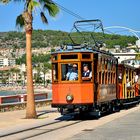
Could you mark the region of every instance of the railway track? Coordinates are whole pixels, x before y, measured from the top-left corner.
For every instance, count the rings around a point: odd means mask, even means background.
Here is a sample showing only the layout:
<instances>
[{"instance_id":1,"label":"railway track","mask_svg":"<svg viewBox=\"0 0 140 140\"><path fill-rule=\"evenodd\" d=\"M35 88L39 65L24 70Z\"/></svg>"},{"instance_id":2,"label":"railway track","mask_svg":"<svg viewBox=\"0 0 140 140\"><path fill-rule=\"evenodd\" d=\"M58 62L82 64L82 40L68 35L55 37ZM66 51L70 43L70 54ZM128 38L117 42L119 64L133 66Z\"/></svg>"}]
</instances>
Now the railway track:
<instances>
[{"instance_id":1,"label":"railway track","mask_svg":"<svg viewBox=\"0 0 140 140\"><path fill-rule=\"evenodd\" d=\"M45 134L61 129L77 124L83 121L81 120L72 120L74 119L70 116L65 117L63 119L63 117L59 120L57 120L53 122L46 124L35 127L30 128L25 130L17 131L19 132L14 132L9 134L1 135L0 138L2 140L8 140L6 139L15 140L23 140L33 138L40 135Z\"/></svg>"}]
</instances>

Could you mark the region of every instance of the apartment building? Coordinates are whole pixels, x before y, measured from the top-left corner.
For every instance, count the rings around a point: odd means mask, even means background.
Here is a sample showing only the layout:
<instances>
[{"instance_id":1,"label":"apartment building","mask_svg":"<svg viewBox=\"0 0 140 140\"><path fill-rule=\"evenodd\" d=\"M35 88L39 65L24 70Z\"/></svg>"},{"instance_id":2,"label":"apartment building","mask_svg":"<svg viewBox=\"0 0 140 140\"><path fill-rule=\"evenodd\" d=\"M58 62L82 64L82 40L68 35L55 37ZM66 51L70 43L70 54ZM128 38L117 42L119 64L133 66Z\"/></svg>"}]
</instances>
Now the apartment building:
<instances>
[{"instance_id":1,"label":"apartment building","mask_svg":"<svg viewBox=\"0 0 140 140\"><path fill-rule=\"evenodd\" d=\"M10 66L14 66L16 64L16 60L13 58L9 58L1 56L0 57L0 67Z\"/></svg>"}]
</instances>

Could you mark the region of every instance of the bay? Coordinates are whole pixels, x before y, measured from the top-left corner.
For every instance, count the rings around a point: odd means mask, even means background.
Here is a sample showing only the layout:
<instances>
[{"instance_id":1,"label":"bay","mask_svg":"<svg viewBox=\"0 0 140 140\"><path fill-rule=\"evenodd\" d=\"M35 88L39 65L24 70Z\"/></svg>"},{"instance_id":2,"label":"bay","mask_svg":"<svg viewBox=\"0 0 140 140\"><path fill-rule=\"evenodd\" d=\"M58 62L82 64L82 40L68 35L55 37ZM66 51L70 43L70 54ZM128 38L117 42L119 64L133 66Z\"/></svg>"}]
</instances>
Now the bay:
<instances>
[{"instance_id":1,"label":"bay","mask_svg":"<svg viewBox=\"0 0 140 140\"><path fill-rule=\"evenodd\" d=\"M15 95L26 94L26 90L19 90L11 91L5 90L7 91L4 90L2 91L0 91L0 96L8 96ZM48 98L51 98L52 96L52 91L36 91L35 89L35 94L40 93L44 93L44 94L48 93Z\"/></svg>"}]
</instances>

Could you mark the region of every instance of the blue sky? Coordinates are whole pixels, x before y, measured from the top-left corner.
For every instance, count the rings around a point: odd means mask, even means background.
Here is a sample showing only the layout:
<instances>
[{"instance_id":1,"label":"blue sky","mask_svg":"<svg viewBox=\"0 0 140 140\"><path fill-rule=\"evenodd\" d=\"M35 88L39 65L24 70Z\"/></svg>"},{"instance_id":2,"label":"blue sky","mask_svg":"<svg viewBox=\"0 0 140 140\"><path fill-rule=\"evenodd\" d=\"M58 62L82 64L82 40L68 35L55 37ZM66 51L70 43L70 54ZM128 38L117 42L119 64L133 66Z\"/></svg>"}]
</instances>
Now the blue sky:
<instances>
[{"instance_id":1,"label":"blue sky","mask_svg":"<svg viewBox=\"0 0 140 140\"><path fill-rule=\"evenodd\" d=\"M68 9L78 14L82 17L88 19L97 19L97 18L102 20L104 26L111 26L116 25L125 26L136 30L140 30L140 17L139 12L140 0L53 0ZM35 14L34 21L34 29L53 30L59 30L70 31L72 27L74 21L78 20L78 19L61 10L60 14L55 18L50 18L48 15L49 25L46 25L42 24L40 19L37 13ZM0 5L0 32L3 32L17 30L15 27L15 23L16 17L17 16L23 11L23 3L11 3L7 5Z\"/></svg>"}]
</instances>

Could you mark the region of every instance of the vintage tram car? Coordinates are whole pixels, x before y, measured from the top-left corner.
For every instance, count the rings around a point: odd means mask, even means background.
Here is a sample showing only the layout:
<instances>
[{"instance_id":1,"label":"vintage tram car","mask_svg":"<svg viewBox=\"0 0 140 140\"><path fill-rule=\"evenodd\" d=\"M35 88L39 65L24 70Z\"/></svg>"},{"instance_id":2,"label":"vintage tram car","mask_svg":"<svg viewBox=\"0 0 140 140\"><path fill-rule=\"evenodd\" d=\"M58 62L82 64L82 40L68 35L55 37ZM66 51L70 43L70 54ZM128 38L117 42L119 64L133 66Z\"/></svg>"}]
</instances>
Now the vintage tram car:
<instances>
[{"instance_id":1,"label":"vintage tram car","mask_svg":"<svg viewBox=\"0 0 140 140\"><path fill-rule=\"evenodd\" d=\"M54 53L52 53L52 85L52 107L58 107L61 112L62 113L67 110L67 112L73 112L77 110L81 112L86 111L93 113L97 113L96 112L100 114L100 111L106 110L107 108L112 109L117 105L116 95L117 91L117 68L118 62L116 58L111 54L107 53L103 51L95 50L89 48L85 48L80 46L67 46L67 50L60 50ZM77 67L76 70L78 75L77 79L71 80L67 80L66 76L74 63ZM84 65L88 65L89 71L90 71L92 76L88 79L83 79L82 77L83 69Z\"/></svg>"},{"instance_id":2,"label":"vintage tram car","mask_svg":"<svg viewBox=\"0 0 140 140\"><path fill-rule=\"evenodd\" d=\"M134 76L135 70L131 67L123 64L118 66L118 59L114 57L111 53L101 50L98 46L92 47L90 45L84 44L79 45L75 45L68 45L56 51L51 54L52 68L52 107L56 107L63 114L74 112L84 113L84 112L88 113L92 115L100 116L102 112L110 111L110 112L114 111L119 108L123 105L127 105L133 103L138 103L138 98L137 85L134 81ZM82 74L85 72L85 65L89 73L88 76ZM127 79L129 79L129 85L127 87ZM117 79L120 75L122 79ZM84 21L80 21L83 23ZM75 22L78 23L80 22Z\"/></svg>"},{"instance_id":3,"label":"vintage tram car","mask_svg":"<svg viewBox=\"0 0 140 140\"><path fill-rule=\"evenodd\" d=\"M137 104L139 101L139 92L137 80L135 79L136 73L136 69L134 67L124 64L119 64L118 67L118 88L117 99L119 100L120 104L124 106L133 104Z\"/></svg>"}]
</instances>

